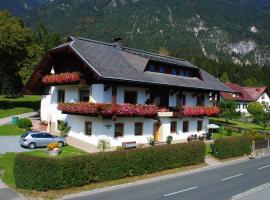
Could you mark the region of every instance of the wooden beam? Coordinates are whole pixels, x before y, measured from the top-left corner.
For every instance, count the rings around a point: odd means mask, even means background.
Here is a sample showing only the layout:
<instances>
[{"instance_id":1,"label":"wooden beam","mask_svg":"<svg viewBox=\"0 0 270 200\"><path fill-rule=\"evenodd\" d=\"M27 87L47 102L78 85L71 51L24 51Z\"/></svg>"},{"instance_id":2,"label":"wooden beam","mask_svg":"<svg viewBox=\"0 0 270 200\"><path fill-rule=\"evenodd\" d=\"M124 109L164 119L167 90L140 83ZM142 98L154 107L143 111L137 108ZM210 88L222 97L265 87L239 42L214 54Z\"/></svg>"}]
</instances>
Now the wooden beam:
<instances>
[{"instance_id":1,"label":"wooden beam","mask_svg":"<svg viewBox=\"0 0 270 200\"><path fill-rule=\"evenodd\" d=\"M194 97L195 97L200 94L200 92L196 92L191 96Z\"/></svg>"},{"instance_id":2,"label":"wooden beam","mask_svg":"<svg viewBox=\"0 0 270 200\"><path fill-rule=\"evenodd\" d=\"M116 104L117 102L117 86L115 83L112 87L112 104Z\"/></svg>"},{"instance_id":3,"label":"wooden beam","mask_svg":"<svg viewBox=\"0 0 270 200\"><path fill-rule=\"evenodd\" d=\"M104 88L104 91L107 91L111 86L110 85L106 85Z\"/></svg>"},{"instance_id":4,"label":"wooden beam","mask_svg":"<svg viewBox=\"0 0 270 200\"><path fill-rule=\"evenodd\" d=\"M177 91L178 90L174 90L170 92L170 96L173 96Z\"/></svg>"}]
</instances>

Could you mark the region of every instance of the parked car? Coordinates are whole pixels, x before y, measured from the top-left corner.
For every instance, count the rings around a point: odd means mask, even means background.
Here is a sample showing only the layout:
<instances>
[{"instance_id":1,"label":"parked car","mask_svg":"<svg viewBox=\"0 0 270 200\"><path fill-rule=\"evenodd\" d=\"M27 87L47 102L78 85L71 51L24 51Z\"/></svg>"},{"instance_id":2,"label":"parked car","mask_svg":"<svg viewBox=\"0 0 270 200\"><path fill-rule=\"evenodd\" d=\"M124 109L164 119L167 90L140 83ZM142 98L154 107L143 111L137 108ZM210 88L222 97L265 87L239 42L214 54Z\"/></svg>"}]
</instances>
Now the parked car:
<instances>
[{"instance_id":1,"label":"parked car","mask_svg":"<svg viewBox=\"0 0 270 200\"><path fill-rule=\"evenodd\" d=\"M21 146L26 147L30 149L34 149L38 147L47 147L47 145L51 143L56 142L61 146L67 145L64 138L52 135L46 132L41 132L29 131L22 135L19 142Z\"/></svg>"}]
</instances>

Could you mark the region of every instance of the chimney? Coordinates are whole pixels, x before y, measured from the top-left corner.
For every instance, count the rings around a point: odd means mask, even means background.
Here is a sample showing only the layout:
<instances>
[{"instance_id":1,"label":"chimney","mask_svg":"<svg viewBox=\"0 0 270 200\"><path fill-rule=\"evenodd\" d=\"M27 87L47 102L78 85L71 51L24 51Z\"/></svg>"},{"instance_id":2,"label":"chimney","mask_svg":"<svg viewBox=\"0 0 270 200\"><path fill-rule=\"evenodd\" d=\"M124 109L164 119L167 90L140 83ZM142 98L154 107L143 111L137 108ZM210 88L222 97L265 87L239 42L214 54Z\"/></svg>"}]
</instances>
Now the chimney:
<instances>
[{"instance_id":1,"label":"chimney","mask_svg":"<svg viewBox=\"0 0 270 200\"><path fill-rule=\"evenodd\" d=\"M114 47L118 49L119 50L123 49L122 48L122 42L121 44L122 38L118 37L117 38L113 38L112 41L114 43L112 43Z\"/></svg>"}]
</instances>

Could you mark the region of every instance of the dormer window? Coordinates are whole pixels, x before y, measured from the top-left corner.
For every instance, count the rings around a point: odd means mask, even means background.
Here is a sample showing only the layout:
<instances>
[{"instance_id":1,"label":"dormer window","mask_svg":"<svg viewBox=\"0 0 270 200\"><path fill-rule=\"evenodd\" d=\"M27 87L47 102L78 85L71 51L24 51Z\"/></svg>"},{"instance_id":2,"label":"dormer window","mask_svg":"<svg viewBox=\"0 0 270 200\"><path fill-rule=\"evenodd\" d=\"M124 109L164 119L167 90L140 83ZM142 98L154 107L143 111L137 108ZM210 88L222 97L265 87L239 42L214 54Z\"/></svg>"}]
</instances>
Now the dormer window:
<instances>
[{"instance_id":1,"label":"dormer window","mask_svg":"<svg viewBox=\"0 0 270 200\"><path fill-rule=\"evenodd\" d=\"M198 70L199 69L191 68L190 68L179 66L167 64L162 63L150 62L146 68L145 71L155 72L158 73L165 74L169 74L178 76L191 77L196 77L200 79L201 79L200 74Z\"/></svg>"}]
</instances>

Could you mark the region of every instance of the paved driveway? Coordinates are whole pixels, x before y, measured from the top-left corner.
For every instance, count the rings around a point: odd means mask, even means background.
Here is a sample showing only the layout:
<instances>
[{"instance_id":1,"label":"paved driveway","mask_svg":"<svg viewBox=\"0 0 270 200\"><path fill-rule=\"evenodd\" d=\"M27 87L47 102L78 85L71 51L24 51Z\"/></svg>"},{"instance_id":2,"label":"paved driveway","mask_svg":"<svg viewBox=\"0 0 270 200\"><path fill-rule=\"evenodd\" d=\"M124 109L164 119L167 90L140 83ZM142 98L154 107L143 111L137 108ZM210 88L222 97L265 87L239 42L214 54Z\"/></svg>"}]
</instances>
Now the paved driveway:
<instances>
[{"instance_id":1,"label":"paved driveway","mask_svg":"<svg viewBox=\"0 0 270 200\"><path fill-rule=\"evenodd\" d=\"M19 137L21 136L1 136L0 139L0 154L4 154L8 152L24 152L31 151L25 148L22 148L19 144Z\"/></svg>"}]
</instances>

